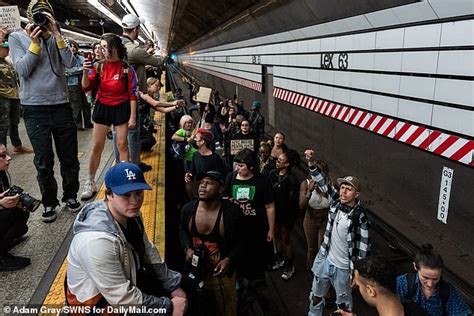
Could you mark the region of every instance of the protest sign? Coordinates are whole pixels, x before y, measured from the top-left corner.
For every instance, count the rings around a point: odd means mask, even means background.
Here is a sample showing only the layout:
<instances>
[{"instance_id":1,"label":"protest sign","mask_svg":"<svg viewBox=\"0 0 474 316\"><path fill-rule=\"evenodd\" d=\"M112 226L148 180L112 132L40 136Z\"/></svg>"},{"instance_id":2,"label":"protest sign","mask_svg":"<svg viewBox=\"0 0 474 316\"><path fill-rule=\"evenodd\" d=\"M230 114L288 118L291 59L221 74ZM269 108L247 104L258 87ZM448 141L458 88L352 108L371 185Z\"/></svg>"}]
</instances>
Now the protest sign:
<instances>
[{"instance_id":1,"label":"protest sign","mask_svg":"<svg viewBox=\"0 0 474 316\"><path fill-rule=\"evenodd\" d=\"M12 31L19 29L21 26L20 14L19 11L18 6L1 6L0 9L0 28L5 28Z\"/></svg>"},{"instance_id":2,"label":"protest sign","mask_svg":"<svg viewBox=\"0 0 474 316\"><path fill-rule=\"evenodd\" d=\"M212 90L211 88L201 87L200 86L197 96L196 101L199 102L205 103L209 103Z\"/></svg>"}]
</instances>

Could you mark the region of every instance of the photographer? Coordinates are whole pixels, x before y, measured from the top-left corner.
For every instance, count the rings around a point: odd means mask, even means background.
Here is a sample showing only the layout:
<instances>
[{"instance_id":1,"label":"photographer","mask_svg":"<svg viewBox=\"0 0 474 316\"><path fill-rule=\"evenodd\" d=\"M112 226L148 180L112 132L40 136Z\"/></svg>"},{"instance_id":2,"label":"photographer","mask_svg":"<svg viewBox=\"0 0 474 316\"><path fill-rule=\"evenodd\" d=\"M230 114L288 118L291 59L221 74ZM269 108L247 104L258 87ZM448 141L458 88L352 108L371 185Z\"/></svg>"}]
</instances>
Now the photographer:
<instances>
[{"instance_id":1,"label":"photographer","mask_svg":"<svg viewBox=\"0 0 474 316\"><path fill-rule=\"evenodd\" d=\"M72 212L78 211L82 205L76 200L79 187L79 167L77 133L69 100L65 72L65 67L72 67L75 63L75 58L63 39L54 16L53 7L45 0L40 1L32 0L27 9L27 15L30 22L25 29L10 34L9 43L12 60L20 81L20 101L24 111L24 118L27 132L35 154L34 163L37 170L37 178L42 196L42 202L44 206L42 217L43 222L49 223L56 220L56 209L59 204L57 196L58 187L54 174L54 162L53 139L60 164L63 193L62 200Z\"/></svg>"},{"instance_id":2,"label":"photographer","mask_svg":"<svg viewBox=\"0 0 474 316\"><path fill-rule=\"evenodd\" d=\"M22 236L28 231L27 222L29 216L29 212L24 210L19 202L20 198L19 194L8 196L8 191L10 187L9 176L7 172L11 158L6 149L5 145L1 144L0 147L0 191L2 192L0 195L0 271L14 271L24 268L30 264L30 259L28 258L13 255L7 252L21 240Z\"/></svg>"}]
</instances>

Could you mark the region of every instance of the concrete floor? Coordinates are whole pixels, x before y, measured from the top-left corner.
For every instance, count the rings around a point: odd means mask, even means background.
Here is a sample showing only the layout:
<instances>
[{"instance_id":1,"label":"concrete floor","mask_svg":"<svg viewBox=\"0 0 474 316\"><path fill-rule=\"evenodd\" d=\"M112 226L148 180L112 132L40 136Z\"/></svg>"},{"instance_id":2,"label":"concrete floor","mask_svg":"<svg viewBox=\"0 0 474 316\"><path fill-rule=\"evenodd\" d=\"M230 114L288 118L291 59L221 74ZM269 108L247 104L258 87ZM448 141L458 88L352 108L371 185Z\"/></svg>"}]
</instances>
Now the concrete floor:
<instances>
[{"instance_id":1,"label":"concrete floor","mask_svg":"<svg viewBox=\"0 0 474 316\"><path fill-rule=\"evenodd\" d=\"M18 304L23 305L29 303L43 278L52 277L47 273L48 268L55 265L54 259L76 216L67 210L62 211L62 206L55 222L47 224L41 221L42 205L36 212L32 213L28 222L29 230L27 234L27 240L16 247L12 250L12 254L25 256L31 258L31 265L19 271L11 272L0 272L0 306L7 304ZM41 199L39 188L36 179L36 170L33 163L34 154L25 154L21 155L13 155L9 169L12 184L18 185L34 197ZM78 131L80 174L81 187L78 194L80 194L87 175L87 169L92 143L92 128L85 131ZM99 169L96 175L100 175L112 153L112 142L107 140ZM25 146L31 147L25 128L23 119L19 125L20 137ZM60 201L62 193L61 178L59 170L59 162L56 158L54 169L59 188L57 194Z\"/></svg>"}]
</instances>

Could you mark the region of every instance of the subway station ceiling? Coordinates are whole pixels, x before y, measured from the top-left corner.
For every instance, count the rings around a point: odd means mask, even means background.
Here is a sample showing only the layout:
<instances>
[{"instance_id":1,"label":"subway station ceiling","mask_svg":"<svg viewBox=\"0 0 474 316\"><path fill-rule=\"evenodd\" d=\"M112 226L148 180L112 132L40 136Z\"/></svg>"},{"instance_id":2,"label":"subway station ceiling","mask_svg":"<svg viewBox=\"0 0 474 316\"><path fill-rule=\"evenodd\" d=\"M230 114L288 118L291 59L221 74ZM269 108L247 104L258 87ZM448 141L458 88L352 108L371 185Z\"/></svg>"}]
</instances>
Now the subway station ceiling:
<instances>
[{"instance_id":1,"label":"subway station ceiling","mask_svg":"<svg viewBox=\"0 0 474 316\"><path fill-rule=\"evenodd\" d=\"M120 18L127 13L133 13L145 18L146 22L139 39L150 38L162 48L166 48L170 51L177 51L191 47L195 48L226 43L288 30L347 17L411 2L418 0L362 0L358 1L336 0L49 0L55 11L56 18L63 27L78 32L97 36L105 32L121 33ZM19 5L21 16L26 16L26 9L30 0L0 0L0 5Z\"/></svg>"}]
</instances>

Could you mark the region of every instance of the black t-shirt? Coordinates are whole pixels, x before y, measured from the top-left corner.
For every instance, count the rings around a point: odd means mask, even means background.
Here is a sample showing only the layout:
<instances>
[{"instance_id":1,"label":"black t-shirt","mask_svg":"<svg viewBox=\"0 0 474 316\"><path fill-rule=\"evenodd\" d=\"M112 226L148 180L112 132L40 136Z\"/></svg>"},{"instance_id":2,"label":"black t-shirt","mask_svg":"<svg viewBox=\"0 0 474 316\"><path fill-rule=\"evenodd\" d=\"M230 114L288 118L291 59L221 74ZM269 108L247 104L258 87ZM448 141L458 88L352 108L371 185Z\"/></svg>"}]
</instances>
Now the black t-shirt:
<instances>
[{"instance_id":1,"label":"black t-shirt","mask_svg":"<svg viewBox=\"0 0 474 316\"><path fill-rule=\"evenodd\" d=\"M282 215L284 212L292 217L296 217L298 213L299 207L298 203L299 201L299 182L295 175L289 170L284 176L279 176L279 170L275 169L270 172L268 178L274 191L275 195L275 208L277 217Z\"/></svg>"},{"instance_id":2,"label":"black t-shirt","mask_svg":"<svg viewBox=\"0 0 474 316\"><path fill-rule=\"evenodd\" d=\"M138 271L144 265L145 247L143 238L144 228L140 218L136 217L137 218L131 218L127 219L127 228L119 224L122 231L127 241L131 245L138 256L140 262L136 262Z\"/></svg>"},{"instance_id":3,"label":"black t-shirt","mask_svg":"<svg viewBox=\"0 0 474 316\"><path fill-rule=\"evenodd\" d=\"M256 153L258 150L258 145L255 137L253 133L249 133L245 135L240 132L239 132L233 136L231 140L231 151L233 147L233 142L238 142L242 140L244 140L249 141L242 144L241 149L247 148L255 152ZM235 152L231 152L231 154L235 155L237 153ZM235 143L234 147L238 147L240 146L235 146L236 145Z\"/></svg>"},{"instance_id":4,"label":"black t-shirt","mask_svg":"<svg viewBox=\"0 0 474 316\"><path fill-rule=\"evenodd\" d=\"M190 172L194 175L192 176L196 176L200 173L204 173L208 171L218 171L225 175L226 173L226 167L221 157L215 153L208 156L204 156L197 152L196 152L193 157L191 165Z\"/></svg>"},{"instance_id":5,"label":"black t-shirt","mask_svg":"<svg viewBox=\"0 0 474 316\"><path fill-rule=\"evenodd\" d=\"M224 195L230 197L241 209L243 216L243 220L247 228L266 232L268 226L268 222L266 214L266 209L265 205L274 202L274 195L270 184L266 177L260 174L256 174L251 178L247 180L240 180L236 179L236 173L231 173L227 176L226 181Z\"/></svg>"},{"instance_id":6,"label":"black t-shirt","mask_svg":"<svg viewBox=\"0 0 474 316\"><path fill-rule=\"evenodd\" d=\"M421 308L421 306L416 303L412 301L405 301L407 302L402 302L402 303L404 310L404 316L425 316L427 315L425 311Z\"/></svg>"}]
</instances>

